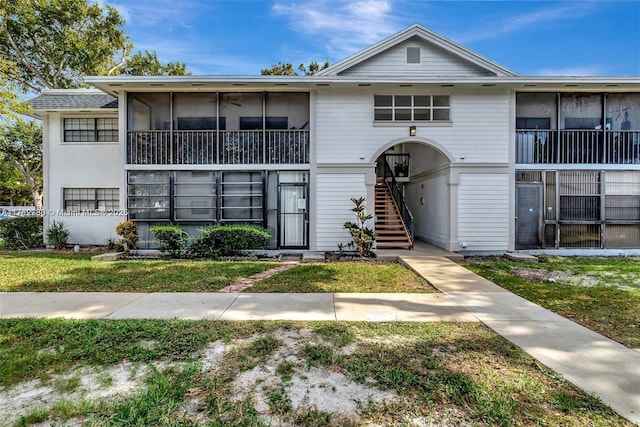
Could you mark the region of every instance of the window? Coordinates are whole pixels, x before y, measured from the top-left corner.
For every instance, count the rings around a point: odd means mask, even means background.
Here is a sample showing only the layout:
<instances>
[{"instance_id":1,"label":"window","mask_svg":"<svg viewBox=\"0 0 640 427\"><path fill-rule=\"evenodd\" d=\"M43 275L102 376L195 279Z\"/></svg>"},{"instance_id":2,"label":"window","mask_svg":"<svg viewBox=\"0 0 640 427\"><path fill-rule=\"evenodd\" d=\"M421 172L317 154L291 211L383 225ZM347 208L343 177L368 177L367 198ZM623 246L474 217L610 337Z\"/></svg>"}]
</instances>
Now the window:
<instances>
[{"instance_id":1,"label":"window","mask_svg":"<svg viewBox=\"0 0 640 427\"><path fill-rule=\"evenodd\" d=\"M374 121L388 121L407 122L420 121L427 122L450 121L450 102L448 95L374 95Z\"/></svg>"},{"instance_id":2,"label":"window","mask_svg":"<svg viewBox=\"0 0 640 427\"><path fill-rule=\"evenodd\" d=\"M92 210L105 211L119 209L119 188L63 188L64 209L70 211L79 211Z\"/></svg>"},{"instance_id":3,"label":"window","mask_svg":"<svg viewBox=\"0 0 640 427\"><path fill-rule=\"evenodd\" d=\"M118 118L64 118L64 142L118 142Z\"/></svg>"},{"instance_id":4,"label":"window","mask_svg":"<svg viewBox=\"0 0 640 427\"><path fill-rule=\"evenodd\" d=\"M421 62L420 59L420 48L418 47L407 47L406 54L407 52L407 63L412 64L418 64Z\"/></svg>"}]
</instances>

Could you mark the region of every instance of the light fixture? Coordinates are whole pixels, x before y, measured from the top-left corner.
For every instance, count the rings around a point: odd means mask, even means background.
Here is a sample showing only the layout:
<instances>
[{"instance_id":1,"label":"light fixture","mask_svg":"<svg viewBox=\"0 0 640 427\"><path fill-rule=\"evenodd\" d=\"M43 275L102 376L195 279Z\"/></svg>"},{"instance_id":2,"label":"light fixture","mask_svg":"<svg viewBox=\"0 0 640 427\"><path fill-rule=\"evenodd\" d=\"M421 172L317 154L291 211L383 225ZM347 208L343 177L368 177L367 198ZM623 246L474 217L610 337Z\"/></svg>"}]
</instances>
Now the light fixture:
<instances>
[{"instance_id":1,"label":"light fixture","mask_svg":"<svg viewBox=\"0 0 640 427\"><path fill-rule=\"evenodd\" d=\"M411 137L415 137L416 135L416 126L410 126L409 133L409 134Z\"/></svg>"}]
</instances>

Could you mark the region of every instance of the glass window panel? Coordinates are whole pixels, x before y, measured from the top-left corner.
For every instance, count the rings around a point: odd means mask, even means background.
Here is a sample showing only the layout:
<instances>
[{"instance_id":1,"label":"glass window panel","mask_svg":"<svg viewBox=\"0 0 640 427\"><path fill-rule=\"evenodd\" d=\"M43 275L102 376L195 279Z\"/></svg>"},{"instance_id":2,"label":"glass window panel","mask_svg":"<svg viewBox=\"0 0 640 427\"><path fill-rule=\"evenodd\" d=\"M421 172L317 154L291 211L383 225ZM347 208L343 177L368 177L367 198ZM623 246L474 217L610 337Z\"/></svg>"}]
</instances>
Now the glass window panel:
<instances>
[{"instance_id":1,"label":"glass window panel","mask_svg":"<svg viewBox=\"0 0 640 427\"><path fill-rule=\"evenodd\" d=\"M390 95L375 95L374 98L374 103L375 107L391 107L392 105L392 101L393 97Z\"/></svg>"},{"instance_id":2,"label":"glass window panel","mask_svg":"<svg viewBox=\"0 0 640 427\"><path fill-rule=\"evenodd\" d=\"M433 120L447 121L450 120L450 110L446 109L434 109L433 112Z\"/></svg>"},{"instance_id":3,"label":"glass window panel","mask_svg":"<svg viewBox=\"0 0 640 427\"><path fill-rule=\"evenodd\" d=\"M414 110L414 120L419 121L427 121L431 120L431 111L428 109L418 109Z\"/></svg>"},{"instance_id":4,"label":"glass window panel","mask_svg":"<svg viewBox=\"0 0 640 427\"><path fill-rule=\"evenodd\" d=\"M427 107L431 106L431 96L414 96L414 106L419 107Z\"/></svg>"},{"instance_id":5,"label":"glass window panel","mask_svg":"<svg viewBox=\"0 0 640 427\"><path fill-rule=\"evenodd\" d=\"M412 106L412 96L402 96L399 95L395 96L395 106L398 107L408 107Z\"/></svg>"},{"instance_id":6,"label":"glass window panel","mask_svg":"<svg viewBox=\"0 0 640 427\"><path fill-rule=\"evenodd\" d=\"M395 120L400 121L411 121L412 119L411 115L412 111L411 109L396 109L395 112Z\"/></svg>"},{"instance_id":7,"label":"glass window panel","mask_svg":"<svg viewBox=\"0 0 640 427\"><path fill-rule=\"evenodd\" d=\"M392 109L376 109L374 115L374 119L377 120L392 120Z\"/></svg>"},{"instance_id":8,"label":"glass window panel","mask_svg":"<svg viewBox=\"0 0 640 427\"><path fill-rule=\"evenodd\" d=\"M433 99L433 106L438 107L448 107L449 105L449 96L434 96Z\"/></svg>"},{"instance_id":9,"label":"glass window panel","mask_svg":"<svg viewBox=\"0 0 640 427\"><path fill-rule=\"evenodd\" d=\"M377 109L375 110L374 119L377 120L392 120L393 118L393 114L391 109Z\"/></svg>"}]
</instances>

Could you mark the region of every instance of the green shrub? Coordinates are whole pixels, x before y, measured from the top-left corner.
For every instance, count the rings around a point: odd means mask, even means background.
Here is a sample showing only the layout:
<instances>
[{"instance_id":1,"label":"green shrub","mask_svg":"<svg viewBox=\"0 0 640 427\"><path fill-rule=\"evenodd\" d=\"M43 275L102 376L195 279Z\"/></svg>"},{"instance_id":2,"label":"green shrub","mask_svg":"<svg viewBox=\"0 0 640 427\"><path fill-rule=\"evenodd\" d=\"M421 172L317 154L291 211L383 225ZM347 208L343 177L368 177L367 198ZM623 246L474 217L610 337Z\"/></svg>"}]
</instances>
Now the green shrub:
<instances>
[{"instance_id":1,"label":"green shrub","mask_svg":"<svg viewBox=\"0 0 640 427\"><path fill-rule=\"evenodd\" d=\"M222 226L214 226L200 230L202 234L199 238L195 239L190 251L193 256L221 256L230 256L241 255L248 250L256 250L267 249L269 239L271 235L269 231L261 227L252 225L224 225Z\"/></svg>"},{"instance_id":2,"label":"green shrub","mask_svg":"<svg viewBox=\"0 0 640 427\"><path fill-rule=\"evenodd\" d=\"M371 256L371 250L377 237L375 230L366 226L366 222L373 219L373 215L366 212L367 208L365 204L365 197L361 197L359 198L351 198L351 200L355 206L351 209L356 218L355 222L348 221L344 223L343 227L349 230L352 239L353 240L346 245L351 249L355 249L361 257L367 257ZM341 253L345 245L339 244L339 248Z\"/></svg>"},{"instance_id":3,"label":"green shrub","mask_svg":"<svg viewBox=\"0 0 640 427\"><path fill-rule=\"evenodd\" d=\"M4 242L5 247L11 249L28 249L41 246L43 245L43 217L17 217L0 221L0 237Z\"/></svg>"},{"instance_id":4,"label":"green shrub","mask_svg":"<svg viewBox=\"0 0 640 427\"><path fill-rule=\"evenodd\" d=\"M54 220L49 228L46 233L47 243L55 247L55 249L63 249L66 245L70 236L70 233L63 222L57 222Z\"/></svg>"},{"instance_id":5,"label":"green shrub","mask_svg":"<svg viewBox=\"0 0 640 427\"><path fill-rule=\"evenodd\" d=\"M137 227L135 223L131 221L123 221L116 226L116 232L120 237L117 243L124 247L125 252L127 252L131 249L135 249L137 245L139 239L137 231Z\"/></svg>"},{"instance_id":6,"label":"green shrub","mask_svg":"<svg viewBox=\"0 0 640 427\"><path fill-rule=\"evenodd\" d=\"M179 258L184 255L187 243L190 237L188 233L178 225L162 225L160 226L154 226L150 228L150 230L161 244L161 250L166 251L174 258Z\"/></svg>"},{"instance_id":7,"label":"green shrub","mask_svg":"<svg viewBox=\"0 0 640 427\"><path fill-rule=\"evenodd\" d=\"M220 252L215 246L214 242L214 238L212 234L207 232L208 229L200 229L202 234L198 237L192 239L187 252L190 257L197 258L215 258L219 256Z\"/></svg>"}]
</instances>

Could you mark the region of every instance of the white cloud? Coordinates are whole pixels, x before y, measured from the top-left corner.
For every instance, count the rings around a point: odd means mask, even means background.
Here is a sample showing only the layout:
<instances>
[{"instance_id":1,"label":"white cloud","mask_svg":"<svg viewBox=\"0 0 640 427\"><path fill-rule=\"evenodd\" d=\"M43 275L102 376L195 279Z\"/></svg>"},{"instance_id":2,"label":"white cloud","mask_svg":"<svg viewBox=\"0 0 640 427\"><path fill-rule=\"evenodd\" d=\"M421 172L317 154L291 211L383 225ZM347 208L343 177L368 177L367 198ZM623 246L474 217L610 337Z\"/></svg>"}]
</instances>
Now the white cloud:
<instances>
[{"instance_id":1,"label":"white cloud","mask_svg":"<svg viewBox=\"0 0 640 427\"><path fill-rule=\"evenodd\" d=\"M563 21L579 19L594 12L596 3L586 1L578 3L552 3L552 6L523 14L504 18L496 17L484 17L482 27L472 29L466 32L453 37L452 38L460 43L467 43L475 41L497 38L503 38L505 34L527 31L531 31L532 27L539 26L545 26L556 21Z\"/></svg>"},{"instance_id":2,"label":"white cloud","mask_svg":"<svg viewBox=\"0 0 640 427\"><path fill-rule=\"evenodd\" d=\"M539 76L601 76L606 74L606 70L602 66L596 65L591 65L589 66L563 67L564 68L546 68L538 70L533 72L532 75Z\"/></svg>"},{"instance_id":3,"label":"white cloud","mask_svg":"<svg viewBox=\"0 0 640 427\"><path fill-rule=\"evenodd\" d=\"M347 2L326 0L313 0L301 2L278 2L274 4L273 11L279 15L288 17L294 30L323 40L330 54L341 57L352 54L361 49L384 38L398 30L396 20L393 16L391 2L387 0L364 0Z\"/></svg>"}]
</instances>

